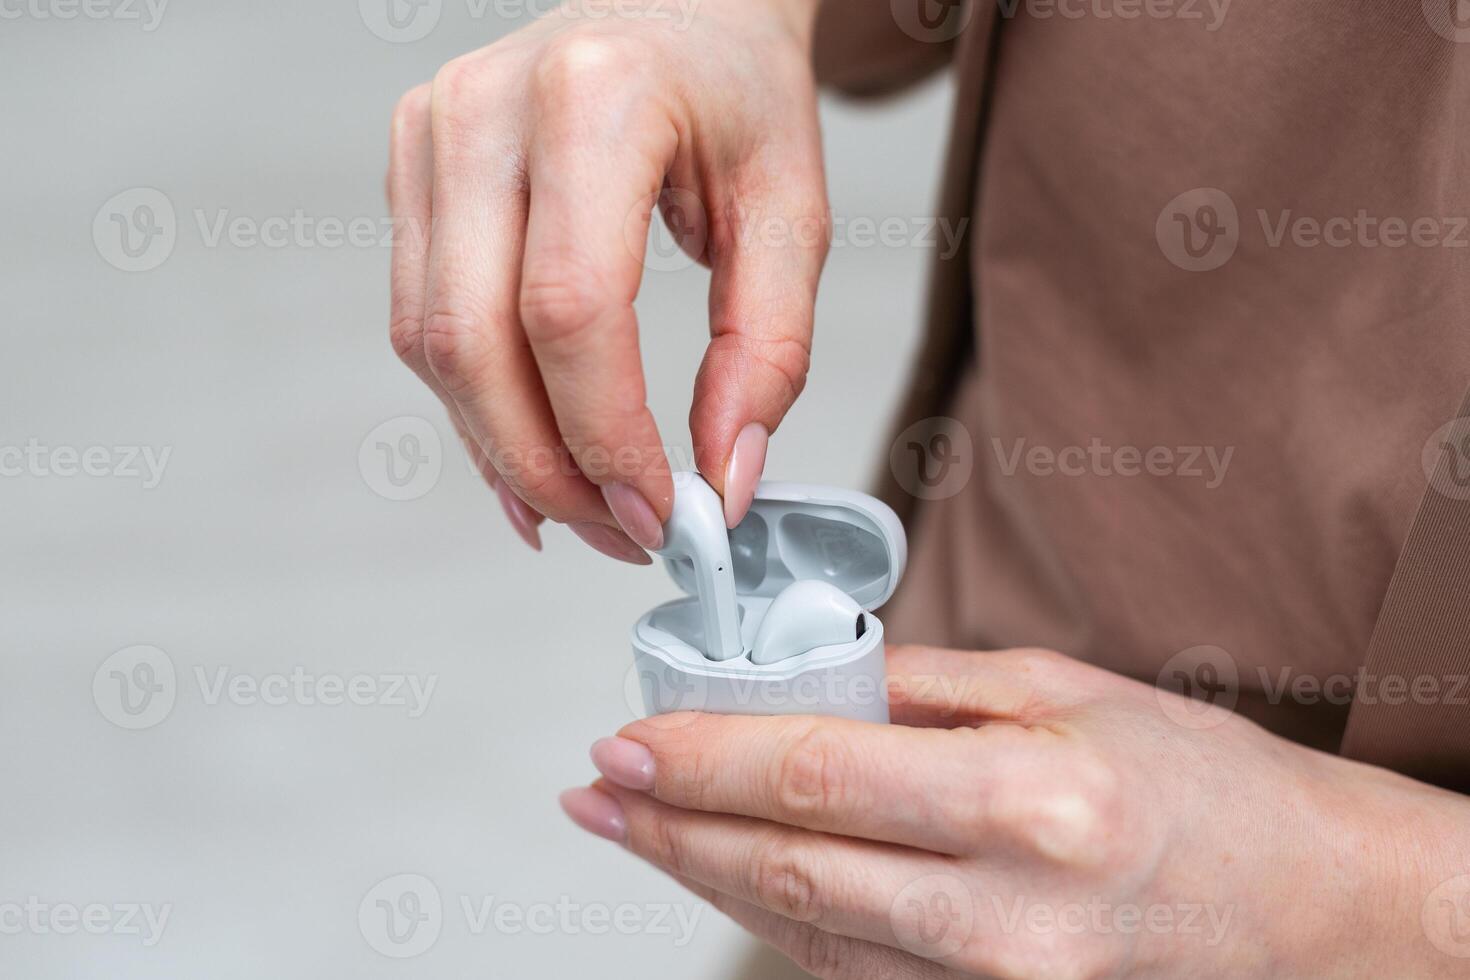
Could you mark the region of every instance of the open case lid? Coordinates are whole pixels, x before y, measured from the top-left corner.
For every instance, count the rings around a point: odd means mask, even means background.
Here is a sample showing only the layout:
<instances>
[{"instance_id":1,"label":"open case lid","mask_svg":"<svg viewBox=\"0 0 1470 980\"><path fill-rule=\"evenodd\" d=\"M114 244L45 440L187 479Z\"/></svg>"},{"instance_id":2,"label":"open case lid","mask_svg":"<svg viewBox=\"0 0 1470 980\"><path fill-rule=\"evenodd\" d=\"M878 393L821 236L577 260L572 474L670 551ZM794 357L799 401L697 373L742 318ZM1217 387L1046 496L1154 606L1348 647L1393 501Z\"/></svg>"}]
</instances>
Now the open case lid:
<instances>
[{"instance_id":1,"label":"open case lid","mask_svg":"<svg viewBox=\"0 0 1470 980\"><path fill-rule=\"evenodd\" d=\"M906 562L906 537L901 522L889 507L869 495L834 487L763 480L758 486L749 513L729 535L737 594L773 598L787 585L796 580L826 580L850 595L865 609L875 610L890 598L902 577ZM696 594L693 566L687 559L665 559L669 574L686 593Z\"/></svg>"}]
</instances>

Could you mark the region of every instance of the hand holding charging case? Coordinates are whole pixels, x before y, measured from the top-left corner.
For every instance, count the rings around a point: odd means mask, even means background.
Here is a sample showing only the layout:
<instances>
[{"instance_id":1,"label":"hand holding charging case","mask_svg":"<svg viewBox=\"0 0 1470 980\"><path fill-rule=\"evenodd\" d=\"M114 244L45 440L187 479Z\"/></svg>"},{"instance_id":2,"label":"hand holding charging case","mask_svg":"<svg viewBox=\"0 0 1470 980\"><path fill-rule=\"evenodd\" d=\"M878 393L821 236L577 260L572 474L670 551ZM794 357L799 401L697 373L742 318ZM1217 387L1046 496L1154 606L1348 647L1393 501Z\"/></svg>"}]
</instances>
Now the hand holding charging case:
<instances>
[{"instance_id":1,"label":"hand holding charging case","mask_svg":"<svg viewBox=\"0 0 1470 980\"><path fill-rule=\"evenodd\" d=\"M886 505L863 493L825 486L763 481L744 520L728 534L739 627L740 655L719 661L707 655L706 624L712 620L702 605L694 562L687 558L665 558L666 570L687 596L661 605L641 617L631 632L635 666L648 714L687 710L756 715L818 714L886 724L888 716L883 625L871 612L892 597L906 564L906 537L900 521ZM860 607L853 639L816 647L771 663L755 663L751 656L761 626L777 597L793 583L811 581L837 587ZM702 478L692 473L675 474L676 501L681 489ZM801 587L782 599L787 606L805 601ZM765 634L780 633L780 624L773 622Z\"/></svg>"}]
</instances>

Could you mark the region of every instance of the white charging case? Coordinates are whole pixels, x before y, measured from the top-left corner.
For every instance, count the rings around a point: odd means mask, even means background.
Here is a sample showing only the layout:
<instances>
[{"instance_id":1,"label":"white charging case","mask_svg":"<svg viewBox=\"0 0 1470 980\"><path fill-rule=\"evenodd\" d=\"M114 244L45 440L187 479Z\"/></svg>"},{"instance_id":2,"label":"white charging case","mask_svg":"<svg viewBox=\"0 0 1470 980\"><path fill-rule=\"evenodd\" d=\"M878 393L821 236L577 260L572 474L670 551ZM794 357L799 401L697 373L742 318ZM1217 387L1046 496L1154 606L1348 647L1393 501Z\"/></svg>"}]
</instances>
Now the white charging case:
<instances>
[{"instance_id":1,"label":"white charging case","mask_svg":"<svg viewBox=\"0 0 1470 980\"><path fill-rule=\"evenodd\" d=\"M825 486L762 481L746 518L729 533L743 654L727 661L714 661L703 655L703 625L691 562L666 558L667 572L688 596L660 605L643 616L631 631L635 668L648 715L684 710L756 715L817 714L886 724L888 717L883 624L871 613L891 597L905 569L907 548L905 532L895 513L883 503L863 493ZM825 580L847 593L864 609L865 630L854 641L822 647L773 664L754 665L749 653L765 612L782 589L795 580Z\"/></svg>"}]
</instances>

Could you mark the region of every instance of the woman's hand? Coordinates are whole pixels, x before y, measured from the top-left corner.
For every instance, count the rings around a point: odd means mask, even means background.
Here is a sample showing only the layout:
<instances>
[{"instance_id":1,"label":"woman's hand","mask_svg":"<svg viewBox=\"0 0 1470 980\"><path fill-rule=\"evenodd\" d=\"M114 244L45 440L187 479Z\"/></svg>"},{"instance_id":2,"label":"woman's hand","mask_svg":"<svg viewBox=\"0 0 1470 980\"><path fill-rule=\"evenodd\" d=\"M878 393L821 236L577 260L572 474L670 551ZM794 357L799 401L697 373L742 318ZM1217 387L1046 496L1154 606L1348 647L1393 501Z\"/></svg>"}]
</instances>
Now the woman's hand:
<instances>
[{"instance_id":1,"label":"woman's hand","mask_svg":"<svg viewBox=\"0 0 1470 980\"><path fill-rule=\"evenodd\" d=\"M800 392L807 372L815 292L830 233L809 44L817 0L702 0L687 21L661 0L576 0L513 35L452 62L401 100L394 117L388 191L397 231L392 274L392 339L397 352L442 399L462 437L521 535L537 548L542 518L567 523L593 546L616 557L647 563L643 548L658 548L673 494L668 461L645 397L634 311L652 208L658 202L684 250L712 267L709 347L695 384L690 422L697 466L725 499L731 526L744 514L764 464L766 441Z\"/></svg>"},{"instance_id":2,"label":"woman's hand","mask_svg":"<svg viewBox=\"0 0 1470 980\"><path fill-rule=\"evenodd\" d=\"M1043 650L973 653L902 647L889 654L893 726L814 718L672 714L634 723L592 749L605 781L564 794L563 805L583 828L626 844L822 978L987 977L1452 975L1466 966L1432 936L1433 896L1470 867L1470 810L1464 798L1279 739L1241 718Z\"/></svg>"}]
</instances>

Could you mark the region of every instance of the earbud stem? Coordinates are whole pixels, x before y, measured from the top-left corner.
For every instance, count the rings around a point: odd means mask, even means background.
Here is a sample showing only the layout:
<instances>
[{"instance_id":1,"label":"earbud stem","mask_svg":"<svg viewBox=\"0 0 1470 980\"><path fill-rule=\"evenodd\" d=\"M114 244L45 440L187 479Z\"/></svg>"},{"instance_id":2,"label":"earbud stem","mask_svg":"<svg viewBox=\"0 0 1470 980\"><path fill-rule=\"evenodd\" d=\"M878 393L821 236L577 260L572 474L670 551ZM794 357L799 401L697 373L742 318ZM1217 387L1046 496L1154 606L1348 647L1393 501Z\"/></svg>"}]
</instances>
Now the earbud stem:
<instances>
[{"instance_id":1,"label":"earbud stem","mask_svg":"<svg viewBox=\"0 0 1470 980\"><path fill-rule=\"evenodd\" d=\"M739 614L728 530L725 525L722 500L704 479L695 473L681 472L674 475L675 492L673 513L664 526L665 546L656 552L660 557L689 560L693 568L704 629L704 654L709 660L724 661L740 657L744 652L740 636Z\"/></svg>"}]
</instances>

